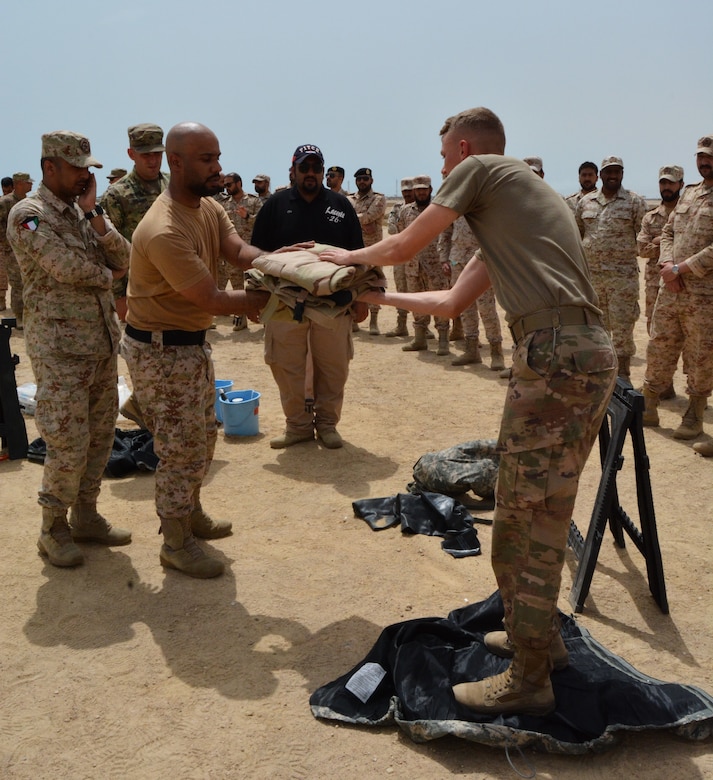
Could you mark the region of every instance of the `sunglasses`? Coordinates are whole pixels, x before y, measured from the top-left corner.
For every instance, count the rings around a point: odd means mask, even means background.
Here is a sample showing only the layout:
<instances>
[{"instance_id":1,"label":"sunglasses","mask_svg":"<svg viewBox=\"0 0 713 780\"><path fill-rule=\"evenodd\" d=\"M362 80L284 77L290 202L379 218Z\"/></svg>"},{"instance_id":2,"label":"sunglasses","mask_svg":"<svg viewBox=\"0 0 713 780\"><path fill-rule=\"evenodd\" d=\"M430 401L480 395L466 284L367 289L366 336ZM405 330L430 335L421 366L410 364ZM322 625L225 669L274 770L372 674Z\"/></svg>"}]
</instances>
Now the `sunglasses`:
<instances>
[{"instance_id":1,"label":"sunglasses","mask_svg":"<svg viewBox=\"0 0 713 780\"><path fill-rule=\"evenodd\" d=\"M332 178L337 177L337 173L331 172L326 174L327 178Z\"/></svg>"},{"instance_id":2,"label":"sunglasses","mask_svg":"<svg viewBox=\"0 0 713 780\"><path fill-rule=\"evenodd\" d=\"M302 162L297 166L300 173L305 174L309 172L318 173L322 173L324 169L323 163L316 162L312 163L306 162Z\"/></svg>"}]
</instances>

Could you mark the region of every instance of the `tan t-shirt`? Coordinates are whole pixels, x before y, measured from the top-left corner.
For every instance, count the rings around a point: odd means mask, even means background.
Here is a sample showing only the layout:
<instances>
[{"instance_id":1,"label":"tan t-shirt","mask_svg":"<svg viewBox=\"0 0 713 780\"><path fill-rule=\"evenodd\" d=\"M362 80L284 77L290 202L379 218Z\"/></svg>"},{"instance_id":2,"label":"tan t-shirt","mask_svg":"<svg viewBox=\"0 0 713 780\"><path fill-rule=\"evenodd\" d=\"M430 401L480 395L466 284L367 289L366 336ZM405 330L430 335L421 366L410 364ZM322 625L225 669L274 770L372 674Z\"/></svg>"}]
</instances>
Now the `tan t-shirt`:
<instances>
[{"instance_id":1,"label":"tan t-shirt","mask_svg":"<svg viewBox=\"0 0 713 780\"><path fill-rule=\"evenodd\" d=\"M455 167L444 181L432 202L453 209L464 216L482 249L482 258L486 265L498 301L504 309L509 324L537 311L565 306L583 306L599 314L597 297L592 286L579 232L572 212L561 197L522 161L501 155L479 155L468 158Z\"/></svg>"},{"instance_id":2,"label":"tan t-shirt","mask_svg":"<svg viewBox=\"0 0 713 780\"><path fill-rule=\"evenodd\" d=\"M171 199L167 193L162 193L151 206L133 234L129 276L127 322L135 328L150 331L176 330L196 331L208 328L212 322L212 315L196 306L180 293L198 283L208 274L217 279L217 264L222 241L235 229L222 206L210 198L202 198L198 209L184 206Z\"/></svg>"}]
</instances>

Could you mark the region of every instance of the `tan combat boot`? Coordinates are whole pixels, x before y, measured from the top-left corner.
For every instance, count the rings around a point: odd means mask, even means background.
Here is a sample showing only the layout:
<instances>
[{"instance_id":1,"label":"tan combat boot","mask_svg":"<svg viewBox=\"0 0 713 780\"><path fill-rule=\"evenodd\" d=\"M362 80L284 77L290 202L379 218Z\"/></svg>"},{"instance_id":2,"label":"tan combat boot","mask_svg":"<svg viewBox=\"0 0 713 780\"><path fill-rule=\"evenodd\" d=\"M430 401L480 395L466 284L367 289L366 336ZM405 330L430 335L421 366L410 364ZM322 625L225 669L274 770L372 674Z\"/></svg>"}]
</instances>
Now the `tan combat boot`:
<instances>
[{"instance_id":1,"label":"tan combat boot","mask_svg":"<svg viewBox=\"0 0 713 780\"><path fill-rule=\"evenodd\" d=\"M313 430L308 433L300 433L285 431L284 433L270 440L270 447L274 449L281 449L289 447L299 443L314 440L314 434Z\"/></svg>"},{"instance_id":2,"label":"tan combat boot","mask_svg":"<svg viewBox=\"0 0 713 780\"><path fill-rule=\"evenodd\" d=\"M703 415L707 402L707 396L701 396L691 395L689 398L689 405L682 419L681 425L674 431L673 436L675 439L688 440L695 438L703 432Z\"/></svg>"},{"instance_id":3,"label":"tan combat boot","mask_svg":"<svg viewBox=\"0 0 713 780\"><path fill-rule=\"evenodd\" d=\"M372 311L370 314L369 331L369 335L380 335L378 324L378 311Z\"/></svg>"},{"instance_id":4,"label":"tan combat boot","mask_svg":"<svg viewBox=\"0 0 713 780\"><path fill-rule=\"evenodd\" d=\"M479 342L477 338L467 337L465 339L465 352L451 361L451 364L455 366L473 364L478 364L482 363L482 358L480 352Z\"/></svg>"},{"instance_id":5,"label":"tan combat boot","mask_svg":"<svg viewBox=\"0 0 713 780\"><path fill-rule=\"evenodd\" d=\"M643 392L645 403L645 410L642 417L642 425L649 427L659 427L659 416L658 412L659 400L659 395L648 388L644 385Z\"/></svg>"},{"instance_id":6,"label":"tan combat boot","mask_svg":"<svg viewBox=\"0 0 713 780\"><path fill-rule=\"evenodd\" d=\"M190 527L194 535L199 538L206 539L215 539L222 538L231 534L232 530L232 524L230 521L214 520L203 510L200 499L200 488L194 492L194 508L191 513L190 518Z\"/></svg>"},{"instance_id":7,"label":"tan combat boot","mask_svg":"<svg viewBox=\"0 0 713 780\"><path fill-rule=\"evenodd\" d=\"M144 420L142 411L136 396L132 393L126 401L122 405L119 411L124 417L133 421L142 429L147 429L147 426Z\"/></svg>"},{"instance_id":8,"label":"tan combat boot","mask_svg":"<svg viewBox=\"0 0 713 780\"><path fill-rule=\"evenodd\" d=\"M385 335L388 337L401 337L409 335L406 323L407 323L407 312L398 311L397 318L397 323L394 329L388 331Z\"/></svg>"},{"instance_id":9,"label":"tan combat boot","mask_svg":"<svg viewBox=\"0 0 713 780\"><path fill-rule=\"evenodd\" d=\"M444 356L450 354L449 343L448 328L442 328L438 330L438 346L436 352L437 356Z\"/></svg>"},{"instance_id":10,"label":"tan combat boot","mask_svg":"<svg viewBox=\"0 0 713 780\"><path fill-rule=\"evenodd\" d=\"M490 343L490 351L491 361L490 370L495 371L501 371L505 369L505 366L501 343Z\"/></svg>"},{"instance_id":11,"label":"tan combat boot","mask_svg":"<svg viewBox=\"0 0 713 780\"><path fill-rule=\"evenodd\" d=\"M704 457L713 457L713 441L706 441L704 442L698 442L693 444L693 450Z\"/></svg>"},{"instance_id":12,"label":"tan combat boot","mask_svg":"<svg viewBox=\"0 0 713 780\"><path fill-rule=\"evenodd\" d=\"M464 339L464 333L461 318L457 317L453 322L449 337L449 341L456 341Z\"/></svg>"},{"instance_id":13,"label":"tan combat boot","mask_svg":"<svg viewBox=\"0 0 713 780\"><path fill-rule=\"evenodd\" d=\"M488 715L511 714L525 714L539 716L547 715L555 709L556 703L550 679L551 661L549 649L534 650L516 646L512 664L505 672L476 682L463 683L453 686L453 693L459 703L477 712Z\"/></svg>"},{"instance_id":14,"label":"tan combat boot","mask_svg":"<svg viewBox=\"0 0 713 780\"><path fill-rule=\"evenodd\" d=\"M209 556L197 544L190 526L191 520L190 516L180 519L169 519L161 518L161 530L165 539L160 551L160 562L164 567L175 569L195 578L211 578L221 575L225 569L222 562Z\"/></svg>"},{"instance_id":15,"label":"tan combat boot","mask_svg":"<svg viewBox=\"0 0 713 780\"><path fill-rule=\"evenodd\" d=\"M38 549L41 555L48 557L51 564L60 567L69 567L78 565L83 562L83 555L80 549L72 540L69 526L66 519L66 510L49 507L42 507L42 522L41 533L37 543Z\"/></svg>"},{"instance_id":16,"label":"tan combat boot","mask_svg":"<svg viewBox=\"0 0 713 780\"><path fill-rule=\"evenodd\" d=\"M115 528L101 515L97 512L96 504L83 504L77 503L72 507L69 520L72 538L76 541L97 543L112 546L121 546L131 543L131 531Z\"/></svg>"},{"instance_id":17,"label":"tan combat boot","mask_svg":"<svg viewBox=\"0 0 713 780\"><path fill-rule=\"evenodd\" d=\"M484 644L491 653L502 658L512 658L515 653L515 647L510 641L506 631L495 631L484 634ZM568 651L559 631L554 635L550 648L550 653L553 669L559 671L566 668L569 664L569 658Z\"/></svg>"},{"instance_id":18,"label":"tan combat boot","mask_svg":"<svg viewBox=\"0 0 713 780\"><path fill-rule=\"evenodd\" d=\"M233 321L233 332L238 332L248 328L247 317L243 315L235 315Z\"/></svg>"},{"instance_id":19,"label":"tan combat boot","mask_svg":"<svg viewBox=\"0 0 713 780\"><path fill-rule=\"evenodd\" d=\"M426 342L426 327L419 325L414 325L414 340L408 344L402 346L402 351L421 351L429 349Z\"/></svg>"}]
</instances>

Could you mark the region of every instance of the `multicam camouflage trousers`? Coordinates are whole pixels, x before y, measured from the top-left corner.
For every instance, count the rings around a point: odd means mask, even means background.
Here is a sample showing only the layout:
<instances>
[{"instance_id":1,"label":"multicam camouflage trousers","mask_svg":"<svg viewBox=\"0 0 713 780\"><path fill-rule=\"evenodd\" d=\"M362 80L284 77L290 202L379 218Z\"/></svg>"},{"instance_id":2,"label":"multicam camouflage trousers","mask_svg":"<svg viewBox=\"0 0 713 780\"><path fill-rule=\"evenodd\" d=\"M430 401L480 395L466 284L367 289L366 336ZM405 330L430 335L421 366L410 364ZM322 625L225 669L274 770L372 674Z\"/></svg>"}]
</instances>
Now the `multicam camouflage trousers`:
<instances>
[{"instance_id":1,"label":"multicam camouflage trousers","mask_svg":"<svg viewBox=\"0 0 713 780\"><path fill-rule=\"evenodd\" d=\"M47 444L39 503L43 506L66 509L77 503L95 504L100 491L101 479L112 449L118 408L117 363L115 356L100 359L68 355L43 356L31 353L31 361L37 384L35 421L39 432Z\"/></svg>"},{"instance_id":2,"label":"multicam camouflage trousers","mask_svg":"<svg viewBox=\"0 0 713 780\"><path fill-rule=\"evenodd\" d=\"M637 352L633 336L634 327L640 315L638 265L619 272L595 270L591 273L592 283L599 299L599 307L602 311L604 325L612 335L612 339L617 356L622 357L631 357Z\"/></svg>"},{"instance_id":3,"label":"multicam camouflage trousers","mask_svg":"<svg viewBox=\"0 0 713 780\"><path fill-rule=\"evenodd\" d=\"M155 497L157 513L160 518L179 519L188 516L194 507L194 492L201 486L213 457L217 433L215 413L215 379L210 345L195 346L163 346L160 334L154 333L152 344L141 343L124 334L121 344L121 352L128 365L135 394L142 410L146 423L154 438L154 450L159 460L156 475Z\"/></svg>"},{"instance_id":4,"label":"multicam camouflage trousers","mask_svg":"<svg viewBox=\"0 0 713 780\"><path fill-rule=\"evenodd\" d=\"M564 556L579 478L596 438L616 380L616 360L608 334L603 328L580 325L538 331L526 335L516 346L499 438L501 456L497 486L492 548L492 563L505 608L505 627L514 643L534 648L546 648L553 637Z\"/></svg>"},{"instance_id":5,"label":"multicam camouflage trousers","mask_svg":"<svg viewBox=\"0 0 713 780\"><path fill-rule=\"evenodd\" d=\"M501 328L496 308L495 296L492 286L472 304L463 311L460 315L463 327L464 335L468 338L479 339L479 317L482 319L486 337L489 344L498 344L502 342ZM451 264L451 288L455 283L465 268L466 263Z\"/></svg>"},{"instance_id":6,"label":"multicam camouflage trousers","mask_svg":"<svg viewBox=\"0 0 713 780\"><path fill-rule=\"evenodd\" d=\"M687 395L709 396L713 388L713 329L710 322L713 317L713 297L693 294L684 289L677 294L664 287L659 290L651 325L651 337L647 349L647 363L645 377L645 387L659 394L671 384L681 353L687 376Z\"/></svg>"},{"instance_id":7,"label":"multicam camouflage trousers","mask_svg":"<svg viewBox=\"0 0 713 780\"><path fill-rule=\"evenodd\" d=\"M417 257L405 264L407 287L407 292L419 292L431 290L449 290L449 281L442 269L441 265L437 258L421 259ZM414 323L420 326L427 327L430 321L430 315L414 314ZM450 321L441 317L435 317L436 329L446 331L449 327Z\"/></svg>"}]
</instances>

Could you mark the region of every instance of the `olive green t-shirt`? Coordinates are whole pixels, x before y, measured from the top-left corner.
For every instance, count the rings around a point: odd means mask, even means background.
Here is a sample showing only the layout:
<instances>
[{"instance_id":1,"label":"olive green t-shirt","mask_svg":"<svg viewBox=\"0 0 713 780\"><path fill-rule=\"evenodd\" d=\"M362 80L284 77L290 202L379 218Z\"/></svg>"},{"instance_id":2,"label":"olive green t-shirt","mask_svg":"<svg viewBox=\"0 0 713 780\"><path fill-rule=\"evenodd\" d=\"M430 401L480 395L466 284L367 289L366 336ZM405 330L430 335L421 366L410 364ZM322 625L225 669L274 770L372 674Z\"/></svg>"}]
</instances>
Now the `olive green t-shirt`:
<instances>
[{"instance_id":1,"label":"olive green t-shirt","mask_svg":"<svg viewBox=\"0 0 713 780\"><path fill-rule=\"evenodd\" d=\"M180 292L198 283L208 274L217 279L217 266L221 243L235 229L222 206L211 198L201 198L200 208L191 208L178 203L169 197L167 193L162 193L151 206L133 234L129 274L127 322L135 328L148 331L179 330L194 331L206 329L211 325L213 316L189 301Z\"/></svg>"},{"instance_id":2,"label":"olive green t-shirt","mask_svg":"<svg viewBox=\"0 0 713 780\"><path fill-rule=\"evenodd\" d=\"M583 306L599 314L597 297L592 286L579 232L572 213L562 197L520 160L500 155L479 155L466 158L449 173L431 202L452 209L464 216L482 249L482 258L485 263L498 301L504 309L509 324L537 311L565 306Z\"/></svg>"}]
</instances>

